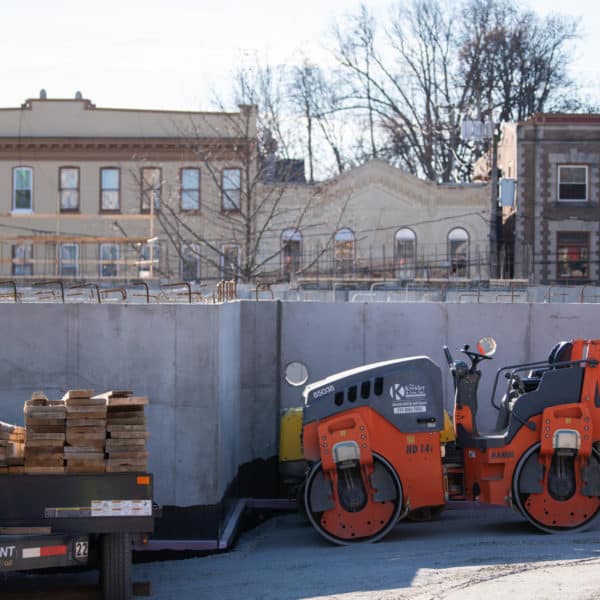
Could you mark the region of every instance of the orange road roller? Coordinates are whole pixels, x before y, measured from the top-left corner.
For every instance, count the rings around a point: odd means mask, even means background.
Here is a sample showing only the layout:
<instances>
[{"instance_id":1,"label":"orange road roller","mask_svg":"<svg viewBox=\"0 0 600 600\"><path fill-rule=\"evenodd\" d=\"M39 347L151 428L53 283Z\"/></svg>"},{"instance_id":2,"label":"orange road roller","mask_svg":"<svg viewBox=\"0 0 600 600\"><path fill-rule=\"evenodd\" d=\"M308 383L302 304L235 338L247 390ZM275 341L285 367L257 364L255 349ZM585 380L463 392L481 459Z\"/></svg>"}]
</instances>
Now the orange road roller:
<instances>
[{"instance_id":1,"label":"orange road roller","mask_svg":"<svg viewBox=\"0 0 600 600\"><path fill-rule=\"evenodd\" d=\"M492 337L481 338L474 351L467 345L462 350L466 360L454 360L446 346L444 350L454 381L453 432L445 431L441 368L428 357L420 356L375 363L336 374L305 387L302 436L303 453L310 466L304 489L304 506L310 522L323 537L337 544L377 541L386 535L401 518L438 513L450 497L512 507L543 532L573 531L589 526L600 513L600 340L576 340L558 343L545 361L501 367L496 373L491 401L498 413L494 432L478 432L476 425L481 362L491 358L497 346Z\"/></svg>"}]
</instances>

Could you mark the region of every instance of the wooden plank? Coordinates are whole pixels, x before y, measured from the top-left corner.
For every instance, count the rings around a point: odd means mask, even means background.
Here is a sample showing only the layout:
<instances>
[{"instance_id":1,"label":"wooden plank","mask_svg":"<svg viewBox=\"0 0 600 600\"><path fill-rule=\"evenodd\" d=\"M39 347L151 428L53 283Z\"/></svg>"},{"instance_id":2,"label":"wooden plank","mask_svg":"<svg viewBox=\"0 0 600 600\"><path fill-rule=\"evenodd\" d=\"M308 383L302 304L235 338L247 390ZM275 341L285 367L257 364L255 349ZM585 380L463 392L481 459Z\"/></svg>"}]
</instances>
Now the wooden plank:
<instances>
[{"instance_id":1,"label":"wooden plank","mask_svg":"<svg viewBox=\"0 0 600 600\"><path fill-rule=\"evenodd\" d=\"M148 451L121 452L121 451L110 451L108 460L122 460L129 459L133 460L140 459L147 459L149 455Z\"/></svg>"},{"instance_id":2,"label":"wooden plank","mask_svg":"<svg viewBox=\"0 0 600 600\"><path fill-rule=\"evenodd\" d=\"M121 425L107 422L106 431L111 433L116 432L142 432L142 433L146 432L146 425Z\"/></svg>"},{"instance_id":3,"label":"wooden plank","mask_svg":"<svg viewBox=\"0 0 600 600\"><path fill-rule=\"evenodd\" d=\"M64 441L54 440L47 440L43 439L39 440L35 439L25 441L25 450L34 450L40 448L62 448L64 445Z\"/></svg>"},{"instance_id":4,"label":"wooden plank","mask_svg":"<svg viewBox=\"0 0 600 600\"><path fill-rule=\"evenodd\" d=\"M109 439L140 439L145 440L149 439L150 435L148 432L136 431L127 431L123 432L119 431L111 431Z\"/></svg>"},{"instance_id":5,"label":"wooden plank","mask_svg":"<svg viewBox=\"0 0 600 600\"><path fill-rule=\"evenodd\" d=\"M128 397L111 397L107 399L107 405L109 408L114 407L144 406L148 404L148 398L141 396L132 396Z\"/></svg>"},{"instance_id":6,"label":"wooden plank","mask_svg":"<svg viewBox=\"0 0 600 600\"><path fill-rule=\"evenodd\" d=\"M38 419L42 420L47 419L53 419L57 420L66 418L66 407L62 406L43 406L37 407L26 407L25 410L26 419Z\"/></svg>"},{"instance_id":7,"label":"wooden plank","mask_svg":"<svg viewBox=\"0 0 600 600\"><path fill-rule=\"evenodd\" d=\"M72 447L78 447L94 449L100 450L104 450L105 438L97 439L90 439L86 436L72 436L67 438L69 446L65 446L65 448Z\"/></svg>"},{"instance_id":8,"label":"wooden plank","mask_svg":"<svg viewBox=\"0 0 600 600\"><path fill-rule=\"evenodd\" d=\"M66 433L68 437L69 434L80 435L89 435L93 437L98 436L98 437L102 436L105 437L106 431L105 426L73 426L67 421Z\"/></svg>"},{"instance_id":9,"label":"wooden plank","mask_svg":"<svg viewBox=\"0 0 600 600\"><path fill-rule=\"evenodd\" d=\"M74 398L66 400L66 407L75 406L106 406L106 399L95 397L90 398Z\"/></svg>"},{"instance_id":10,"label":"wooden plank","mask_svg":"<svg viewBox=\"0 0 600 600\"><path fill-rule=\"evenodd\" d=\"M96 432L94 428L90 428L95 431L82 433L78 431L76 432L68 431L66 436L66 440L68 444L73 445L78 445L77 441L82 439L96 442L99 441L104 441L106 438L106 432Z\"/></svg>"},{"instance_id":11,"label":"wooden plank","mask_svg":"<svg viewBox=\"0 0 600 600\"><path fill-rule=\"evenodd\" d=\"M67 446L64 448L65 452L65 459L68 460L74 459L81 460L100 460L104 458L104 452L93 448L81 447L73 447Z\"/></svg>"},{"instance_id":12,"label":"wooden plank","mask_svg":"<svg viewBox=\"0 0 600 600\"><path fill-rule=\"evenodd\" d=\"M65 474L65 466L60 467L56 466L57 467L39 467L37 466L29 467L26 465L23 469L23 473L28 474Z\"/></svg>"},{"instance_id":13,"label":"wooden plank","mask_svg":"<svg viewBox=\"0 0 600 600\"><path fill-rule=\"evenodd\" d=\"M9 466L8 468L9 474L23 474L24 472L24 468L23 464L18 466Z\"/></svg>"},{"instance_id":14,"label":"wooden plank","mask_svg":"<svg viewBox=\"0 0 600 600\"><path fill-rule=\"evenodd\" d=\"M27 416L25 419L26 425L26 431L37 428L55 428L55 430L61 427L64 428L66 424L64 419L45 418L41 419L31 417Z\"/></svg>"},{"instance_id":15,"label":"wooden plank","mask_svg":"<svg viewBox=\"0 0 600 600\"><path fill-rule=\"evenodd\" d=\"M109 451L112 449L118 450L119 448L128 447L145 447L146 443L145 439L121 439L107 438L106 441L106 450Z\"/></svg>"},{"instance_id":16,"label":"wooden plank","mask_svg":"<svg viewBox=\"0 0 600 600\"><path fill-rule=\"evenodd\" d=\"M104 463L80 465L72 465L68 463L65 468L65 473L102 473L106 472L106 466Z\"/></svg>"},{"instance_id":17,"label":"wooden plank","mask_svg":"<svg viewBox=\"0 0 600 600\"><path fill-rule=\"evenodd\" d=\"M147 469L147 464L141 464L135 465L106 465L106 473L125 472L135 472L140 471L145 472Z\"/></svg>"},{"instance_id":18,"label":"wooden plank","mask_svg":"<svg viewBox=\"0 0 600 600\"><path fill-rule=\"evenodd\" d=\"M90 419L73 418L68 420L67 427L106 427L106 419L88 418Z\"/></svg>"},{"instance_id":19,"label":"wooden plank","mask_svg":"<svg viewBox=\"0 0 600 600\"><path fill-rule=\"evenodd\" d=\"M86 415L84 414L100 413L106 416L107 408L105 405L93 405L89 406L83 405L67 405L66 408L67 418L71 415L81 414Z\"/></svg>"},{"instance_id":20,"label":"wooden plank","mask_svg":"<svg viewBox=\"0 0 600 600\"><path fill-rule=\"evenodd\" d=\"M38 440L51 440L64 442L65 438L65 434L61 432L47 432L29 431L27 434L27 441Z\"/></svg>"},{"instance_id":21,"label":"wooden plank","mask_svg":"<svg viewBox=\"0 0 600 600\"><path fill-rule=\"evenodd\" d=\"M66 401L70 399L81 398L89 398L94 396L94 389L72 389L74 390L69 390L62 396L62 401Z\"/></svg>"},{"instance_id":22,"label":"wooden plank","mask_svg":"<svg viewBox=\"0 0 600 600\"><path fill-rule=\"evenodd\" d=\"M132 396L133 392L129 390L110 390L112 391L107 391L97 395L93 398L101 398L105 399L116 397L125 397Z\"/></svg>"}]
</instances>

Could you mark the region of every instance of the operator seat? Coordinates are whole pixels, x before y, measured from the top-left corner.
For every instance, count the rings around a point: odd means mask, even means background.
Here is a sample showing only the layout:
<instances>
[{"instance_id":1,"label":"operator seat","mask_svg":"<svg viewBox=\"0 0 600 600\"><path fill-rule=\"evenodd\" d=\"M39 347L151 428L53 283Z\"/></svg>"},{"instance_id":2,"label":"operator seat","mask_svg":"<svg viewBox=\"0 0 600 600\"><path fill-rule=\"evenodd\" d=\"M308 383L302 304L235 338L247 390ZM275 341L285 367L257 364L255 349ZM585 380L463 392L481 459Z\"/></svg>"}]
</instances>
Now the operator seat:
<instances>
[{"instance_id":1,"label":"operator seat","mask_svg":"<svg viewBox=\"0 0 600 600\"><path fill-rule=\"evenodd\" d=\"M530 371L526 377L521 378L522 388L522 392L520 392L516 389L508 391L502 398L496 422L495 432L500 432L508 427L511 412L516 401L523 391L525 393L534 391L538 388L543 374L547 371L559 368L563 368L569 365L556 366L552 366L557 364L570 361L573 347L572 342L565 341L561 341L554 346L551 351L547 360L548 366L541 367Z\"/></svg>"}]
</instances>

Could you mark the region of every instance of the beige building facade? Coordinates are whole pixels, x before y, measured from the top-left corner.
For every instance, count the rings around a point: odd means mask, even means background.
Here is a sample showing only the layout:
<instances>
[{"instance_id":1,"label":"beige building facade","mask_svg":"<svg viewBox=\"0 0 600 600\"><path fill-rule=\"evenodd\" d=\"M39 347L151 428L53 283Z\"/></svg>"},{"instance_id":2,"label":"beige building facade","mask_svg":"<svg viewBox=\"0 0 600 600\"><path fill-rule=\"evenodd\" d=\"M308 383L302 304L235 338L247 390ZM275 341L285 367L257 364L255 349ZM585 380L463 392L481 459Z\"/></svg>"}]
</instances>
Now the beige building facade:
<instances>
[{"instance_id":1,"label":"beige building facade","mask_svg":"<svg viewBox=\"0 0 600 600\"><path fill-rule=\"evenodd\" d=\"M97 281L104 285L133 280L202 282L233 278L274 281L306 279L486 279L488 271L489 187L484 185L436 185L419 180L377 159L328 181L308 186L298 174L298 161L292 161L296 173L291 179L281 175L286 170L264 168L270 162L258 156L256 107L240 106L237 113L127 110L98 108L86 98L27 100L21 107L0 109L0 277L20 281L49 279Z\"/></svg>"},{"instance_id":2,"label":"beige building facade","mask_svg":"<svg viewBox=\"0 0 600 600\"><path fill-rule=\"evenodd\" d=\"M486 279L488 275L489 241L489 186L481 184L438 185L421 180L380 160L372 160L333 179L313 186L289 186L285 191L283 216L273 221L273 234L267 237L263 251L266 256L276 254L278 243L284 248L277 260L284 276L290 268L301 279L334 277L348 279L393 279L402 280L435 279Z\"/></svg>"},{"instance_id":3,"label":"beige building facade","mask_svg":"<svg viewBox=\"0 0 600 600\"><path fill-rule=\"evenodd\" d=\"M220 263L218 250L203 266L194 241L198 235L217 244L227 239L231 220L239 209L242 177L249 140L256 138L254 107L240 107L239 113L214 113L99 109L86 99L58 100L41 98L27 101L19 108L0 109L0 270L3 277L42 279L48 278L118 280L145 279L198 279L204 274L219 278ZM169 235L163 224L168 215L177 226L185 222L190 234Z\"/></svg>"}]
</instances>

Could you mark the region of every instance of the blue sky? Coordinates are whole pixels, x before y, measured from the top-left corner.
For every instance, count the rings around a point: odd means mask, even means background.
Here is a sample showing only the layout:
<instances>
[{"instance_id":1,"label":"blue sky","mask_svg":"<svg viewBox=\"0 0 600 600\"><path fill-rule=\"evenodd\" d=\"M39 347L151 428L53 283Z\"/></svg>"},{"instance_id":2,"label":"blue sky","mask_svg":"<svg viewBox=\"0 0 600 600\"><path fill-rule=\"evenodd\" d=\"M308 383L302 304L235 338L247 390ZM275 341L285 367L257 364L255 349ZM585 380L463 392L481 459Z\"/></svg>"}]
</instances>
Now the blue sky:
<instances>
[{"instance_id":1,"label":"blue sky","mask_svg":"<svg viewBox=\"0 0 600 600\"><path fill-rule=\"evenodd\" d=\"M72 97L77 89L100 107L149 108L196 110L209 108L213 90L225 89L235 65L256 53L274 64L296 61L301 48L318 62L328 60L321 44L332 20L359 5L359 0L303 0L299 2L263 0L104 0L100 3L82 0L1 0L0 21L4 25L0 43L1 107L18 106L27 98L37 96L41 88L46 88L49 98ZM554 11L581 17L583 39L576 54L573 73L600 98L600 74L596 66L600 50L600 4L591 0L573 0L567 4L558 0L532 0L526 4L541 14ZM374 11L384 14L389 0L371 0L365 3Z\"/></svg>"}]
</instances>

